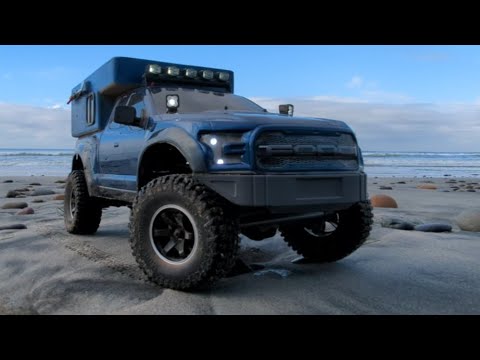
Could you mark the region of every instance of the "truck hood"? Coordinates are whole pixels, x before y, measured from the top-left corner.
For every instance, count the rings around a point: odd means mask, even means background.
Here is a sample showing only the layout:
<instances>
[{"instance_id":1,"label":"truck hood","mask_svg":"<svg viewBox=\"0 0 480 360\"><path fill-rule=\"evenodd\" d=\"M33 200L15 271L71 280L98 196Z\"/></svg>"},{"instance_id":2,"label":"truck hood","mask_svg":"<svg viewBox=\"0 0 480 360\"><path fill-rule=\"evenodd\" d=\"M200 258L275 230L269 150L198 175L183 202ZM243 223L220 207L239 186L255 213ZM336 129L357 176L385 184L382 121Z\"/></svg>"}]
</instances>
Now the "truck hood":
<instances>
[{"instance_id":1,"label":"truck hood","mask_svg":"<svg viewBox=\"0 0 480 360\"><path fill-rule=\"evenodd\" d=\"M208 131L229 131L233 130L240 131L247 131L252 130L259 126L263 126L267 125L283 127L297 127L316 128L328 130L334 130L346 132L353 132L349 126L341 121L328 119L296 116L292 117L284 115L268 113L228 112L207 112L200 114L175 114L162 116L157 119L158 125L165 124L167 122L172 125L172 121L176 126L184 128L189 132Z\"/></svg>"}]
</instances>

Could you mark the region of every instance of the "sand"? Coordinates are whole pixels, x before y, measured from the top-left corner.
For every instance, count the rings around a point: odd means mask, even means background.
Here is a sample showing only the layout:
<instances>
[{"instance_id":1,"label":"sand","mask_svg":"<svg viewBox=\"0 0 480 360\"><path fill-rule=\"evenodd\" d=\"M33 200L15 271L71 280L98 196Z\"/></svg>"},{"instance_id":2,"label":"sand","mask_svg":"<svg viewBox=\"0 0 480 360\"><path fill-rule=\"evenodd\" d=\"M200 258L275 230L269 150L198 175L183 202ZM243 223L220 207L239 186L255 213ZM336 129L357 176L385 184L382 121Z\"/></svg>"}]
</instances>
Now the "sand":
<instances>
[{"instance_id":1,"label":"sand","mask_svg":"<svg viewBox=\"0 0 480 360\"><path fill-rule=\"evenodd\" d=\"M102 223L96 236L77 236L66 233L63 224L63 201L53 200L54 195L8 199L4 197L8 190L27 187L29 183L39 182L43 185L32 187L63 193L62 185L53 182L64 177L32 177L0 177L0 207L7 202L24 201L36 212L32 215L14 215L18 210L0 210L0 226L17 223L26 224L27 230L0 230L0 314L480 314L480 273L477 268L480 257L480 233L460 231L453 218L466 209L480 206L480 192L452 191L449 177L434 179L369 178L369 194L384 194L394 197L399 205L397 209L376 208L373 230L366 244L349 257L332 264L292 263L299 256L289 249L279 235L259 243L242 237L240 257L246 264L257 264L257 270L223 279L212 289L190 293L163 289L147 281L135 263L128 245L128 208L112 208L104 210ZM429 233L382 228L379 222L386 217L394 217L418 223L437 222L453 225L452 233ZM433 182L438 190L416 189L426 181ZM391 186L393 190L379 190L380 185ZM476 179L456 179L468 182L480 182ZM44 203L33 203L33 199L43 199ZM2 183L9 178L14 183Z\"/></svg>"}]
</instances>

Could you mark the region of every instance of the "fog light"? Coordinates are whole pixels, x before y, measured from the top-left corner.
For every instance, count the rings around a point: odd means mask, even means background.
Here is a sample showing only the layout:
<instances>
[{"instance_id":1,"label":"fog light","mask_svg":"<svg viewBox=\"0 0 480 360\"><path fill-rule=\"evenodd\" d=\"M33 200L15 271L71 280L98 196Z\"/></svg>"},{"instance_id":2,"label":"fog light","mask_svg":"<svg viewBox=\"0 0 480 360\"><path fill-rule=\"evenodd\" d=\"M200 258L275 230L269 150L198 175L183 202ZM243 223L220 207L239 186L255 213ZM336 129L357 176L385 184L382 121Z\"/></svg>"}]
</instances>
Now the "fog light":
<instances>
[{"instance_id":1,"label":"fog light","mask_svg":"<svg viewBox=\"0 0 480 360\"><path fill-rule=\"evenodd\" d=\"M216 138L211 138L210 140L210 144L213 146L215 146L217 143L218 142Z\"/></svg>"},{"instance_id":2,"label":"fog light","mask_svg":"<svg viewBox=\"0 0 480 360\"><path fill-rule=\"evenodd\" d=\"M179 106L179 96L177 95L167 95L166 98L166 105L169 112L176 112L176 111Z\"/></svg>"},{"instance_id":3,"label":"fog light","mask_svg":"<svg viewBox=\"0 0 480 360\"><path fill-rule=\"evenodd\" d=\"M162 70L161 66L155 64L151 64L150 66L149 64L148 72L152 74L161 74Z\"/></svg>"},{"instance_id":4,"label":"fog light","mask_svg":"<svg viewBox=\"0 0 480 360\"><path fill-rule=\"evenodd\" d=\"M202 77L207 80L212 80L214 75L212 71L208 70L203 70L202 73Z\"/></svg>"},{"instance_id":5,"label":"fog light","mask_svg":"<svg viewBox=\"0 0 480 360\"><path fill-rule=\"evenodd\" d=\"M186 69L185 72L185 76L190 78L194 78L197 77L197 70L193 69Z\"/></svg>"},{"instance_id":6,"label":"fog light","mask_svg":"<svg viewBox=\"0 0 480 360\"><path fill-rule=\"evenodd\" d=\"M167 70L167 74L171 76L178 76L180 72L179 68L177 67L168 67Z\"/></svg>"},{"instance_id":7,"label":"fog light","mask_svg":"<svg viewBox=\"0 0 480 360\"><path fill-rule=\"evenodd\" d=\"M223 165L224 164L224 160L222 159L218 159L217 162L218 165Z\"/></svg>"},{"instance_id":8,"label":"fog light","mask_svg":"<svg viewBox=\"0 0 480 360\"><path fill-rule=\"evenodd\" d=\"M230 74L225 72L220 72L218 75L219 80L224 81L228 81L230 76Z\"/></svg>"}]
</instances>

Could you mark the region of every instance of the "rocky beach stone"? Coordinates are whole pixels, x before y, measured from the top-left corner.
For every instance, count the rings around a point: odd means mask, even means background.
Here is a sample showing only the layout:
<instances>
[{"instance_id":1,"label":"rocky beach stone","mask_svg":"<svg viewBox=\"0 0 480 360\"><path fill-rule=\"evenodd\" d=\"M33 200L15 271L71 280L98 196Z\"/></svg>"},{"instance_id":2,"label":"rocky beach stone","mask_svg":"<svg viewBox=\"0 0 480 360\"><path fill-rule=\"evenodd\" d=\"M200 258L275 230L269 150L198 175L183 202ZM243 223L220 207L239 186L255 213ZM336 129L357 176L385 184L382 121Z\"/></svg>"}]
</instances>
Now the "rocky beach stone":
<instances>
[{"instance_id":1,"label":"rocky beach stone","mask_svg":"<svg viewBox=\"0 0 480 360\"><path fill-rule=\"evenodd\" d=\"M54 182L57 183L62 184L66 182L65 180L58 180Z\"/></svg>"},{"instance_id":2,"label":"rocky beach stone","mask_svg":"<svg viewBox=\"0 0 480 360\"><path fill-rule=\"evenodd\" d=\"M393 188L389 186L380 186L380 188L378 189L383 190L393 190Z\"/></svg>"},{"instance_id":3,"label":"rocky beach stone","mask_svg":"<svg viewBox=\"0 0 480 360\"><path fill-rule=\"evenodd\" d=\"M427 232L449 232L453 229L452 228L451 226L447 224L435 223L426 223L428 224L423 224L415 226L414 230L418 231Z\"/></svg>"},{"instance_id":4,"label":"rocky beach stone","mask_svg":"<svg viewBox=\"0 0 480 360\"><path fill-rule=\"evenodd\" d=\"M16 215L30 215L36 213L33 211L35 210L29 207L27 207L17 212Z\"/></svg>"},{"instance_id":5,"label":"rocky beach stone","mask_svg":"<svg viewBox=\"0 0 480 360\"><path fill-rule=\"evenodd\" d=\"M460 213L455 220L460 229L466 231L476 232L480 232L480 208L476 209L472 209L466 210Z\"/></svg>"},{"instance_id":6,"label":"rocky beach stone","mask_svg":"<svg viewBox=\"0 0 480 360\"><path fill-rule=\"evenodd\" d=\"M59 194L55 196L54 195L53 200L64 200L65 197L64 194Z\"/></svg>"},{"instance_id":7,"label":"rocky beach stone","mask_svg":"<svg viewBox=\"0 0 480 360\"><path fill-rule=\"evenodd\" d=\"M472 189L469 189L465 191L469 192L476 192L476 190Z\"/></svg>"},{"instance_id":8,"label":"rocky beach stone","mask_svg":"<svg viewBox=\"0 0 480 360\"><path fill-rule=\"evenodd\" d=\"M14 190L11 190L7 192L6 197L7 198L16 198L19 194L18 192Z\"/></svg>"},{"instance_id":9,"label":"rocky beach stone","mask_svg":"<svg viewBox=\"0 0 480 360\"><path fill-rule=\"evenodd\" d=\"M395 199L387 195L381 194L377 194L372 196L371 197L371 203L373 207L390 208L398 208L398 204L396 203Z\"/></svg>"},{"instance_id":10,"label":"rocky beach stone","mask_svg":"<svg viewBox=\"0 0 480 360\"><path fill-rule=\"evenodd\" d=\"M414 229L415 225L406 221L401 220L401 219L392 218L388 218L383 220L382 219L381 226L383 227L396 229L403 230L412 230Z\"/></svg>"},{"instance_id":11,"label":"rocky beach stone","mask_svg":"<svg viewBox=\"0 0 480 360\"><path fill-rule=\"evenodd\" d=\"M35 196L50 195L54 195L55 193L54 191L46 189L37 189L32 192L31 196Z\"/></svg>"},{"instance_id":12,"label":"rocky beach stone","mask_svg":"<svg viewBox=\"0 0 480 360\"><path fill-rule=\"evenodd\" d=\"M0 230L20 229L27 229L27 227L23 224L13 224L9 225L4 225L0 226Z\"/></svg>"},{"instance_id":13,"label":"rocky beach stone","mask_svg":"<svg viewBox=\"0 0 480 360\"><path fill-rule=\"evenodd\" d=\"M42 184L34 182L35 183L31 183L28 185L35 186L41 186Z\"/></svg>"},{"instance_id":14,"label":"rocky beach stone","mask_svg":"<svg viewBox=\"0 0 480 360\"><path fill-rule=\"evenodd\" d=\"M36 203L42 203L45 201L42 199L35 199L31 202Z\"/></svg>"},{"instance_id":15,"label":"rocky beach stone","mask_svg":"<svg viewBox=\"0 0 480 360\"><path fill-rule=\"evenodd\" d=\"M13 183L13 180L4 180L3 183Z\"/></svg>"},{"instance_id":16,"label":"rocky beach stone","mask_svg":"<svg viewBox=\"0 0 480 360\"><path fill-rule=\"evenodd\" d=\"M24 202L9 202L11 203L6 203L0 208L5 209L20 209L27 208L28 206L28 204Z\"/></svg>"},{"instance_id":17,"label":"rocky beach stone","mask_svg":"<svg viewBox=\"0 0 480 360\"><path fill-rule=\"evenodd\" d=\"M27 192L31 190L27 188L18 188L20 189L15 189L12 191L21 192Z\"/></svg>"},{"instance_id":18,"label":"rocky beach stone","mask_svg":"<svg viewBox=\"0 0 480 360\"><path fill-rule=\"evenodd\" d=\"M421 184L416 187L419 189L435 190L438 188L435 185L431 184Z\"/></svg>"},{"instance_id":19,"label":"rocky beach stone","mask_svg":"<svg viewBox=\"0 0 480 360\"><path fill-rule=\"evenodd\" d=\"M404 181L401 181L397 182L397 184L406 184L406 182Z\"/></svg>"}]
</instances>

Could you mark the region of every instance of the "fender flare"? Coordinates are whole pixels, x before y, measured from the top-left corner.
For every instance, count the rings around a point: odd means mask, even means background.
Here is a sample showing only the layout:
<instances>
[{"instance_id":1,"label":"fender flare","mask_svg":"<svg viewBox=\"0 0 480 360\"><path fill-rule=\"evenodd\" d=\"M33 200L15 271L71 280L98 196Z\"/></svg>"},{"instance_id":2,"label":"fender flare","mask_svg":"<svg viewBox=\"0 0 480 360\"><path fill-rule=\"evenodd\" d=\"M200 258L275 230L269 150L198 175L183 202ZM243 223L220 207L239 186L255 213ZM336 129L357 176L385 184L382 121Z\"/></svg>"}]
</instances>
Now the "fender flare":
<instances>
[{"instance_id":1,"label":"fender flare","mask_svg":"<svg viewBox=\"0 0 480 360\"><path fill-rule=\"evenodd\" d=\"M155 134L148 140L139 157L137 172L137 179L138 177L144 154L153 146L160 144L167 144L176 148L184 157L188 162L193 173L203 173L207 172L207 169L204 152L199 143L185 131L179 128L168 128Z\"/></svg>"}]
</instances>

